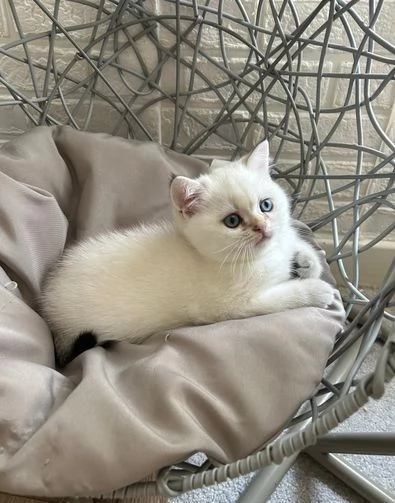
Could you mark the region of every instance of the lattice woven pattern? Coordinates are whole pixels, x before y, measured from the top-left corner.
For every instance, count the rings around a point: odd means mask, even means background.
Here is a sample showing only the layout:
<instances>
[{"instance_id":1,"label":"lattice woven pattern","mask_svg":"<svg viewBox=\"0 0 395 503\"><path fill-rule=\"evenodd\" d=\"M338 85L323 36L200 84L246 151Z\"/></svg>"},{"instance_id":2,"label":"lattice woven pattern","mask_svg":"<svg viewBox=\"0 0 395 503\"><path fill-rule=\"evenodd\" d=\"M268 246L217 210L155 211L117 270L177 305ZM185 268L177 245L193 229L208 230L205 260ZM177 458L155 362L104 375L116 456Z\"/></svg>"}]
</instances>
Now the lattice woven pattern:
<instances>
[{"instance_id":1,"label":"lattice woven pattern","mask_svg":"<svg viewBox=\"0 0 395 503\"><path fill-rule=\"evenodd\" d=\"M324 382L310 409L293 421L298 421L319 413L319 397L330 391L326 406L348 391L361 362L375 340L385 308L394 292L393 265L376 296L369 300L360 289L360 259L376 244L391 238L395 225L394 213L395 119L395 41L389 15L395 4L390 0L314 0L303 2L292 0L182 0L176 1L118 0L0 0L0 125L0 135L7 139L9 131L19 132L35 125L68 124L78 129L107 132L127 137L158 141L173 149L206 158L221 156L232 158L246 151L265 136L269 138L274 162L273 174L289 189L295 214L332 242L330 261L335 262L343 285L345 306L349 313L360 307L354 320L338 340L329 363L334 362L358 337L364 342L344 384Z\"/></svg>"}]
</instances>

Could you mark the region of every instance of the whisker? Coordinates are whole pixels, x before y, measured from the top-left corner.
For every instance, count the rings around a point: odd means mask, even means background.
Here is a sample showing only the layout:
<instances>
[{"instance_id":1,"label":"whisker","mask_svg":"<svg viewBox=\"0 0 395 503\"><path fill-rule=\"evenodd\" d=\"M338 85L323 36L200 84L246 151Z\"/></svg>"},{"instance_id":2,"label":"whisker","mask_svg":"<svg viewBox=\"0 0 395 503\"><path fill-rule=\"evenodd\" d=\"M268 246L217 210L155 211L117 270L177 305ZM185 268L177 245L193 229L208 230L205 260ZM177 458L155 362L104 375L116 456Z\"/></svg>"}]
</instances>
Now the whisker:
<instances>
[{"instance_id":1,"label":"whisker","mask_svg":"<svg viewBox=\"0 0 395 503\"><path fill-rule=\"evenodd\" d=\"M235 275L236 270L236 266L239 258L244 248L244 238L242 241L240 238L239 242L239 246L235 255L232 265L232 275Z\"/></svg>"},{"instance_id":2,"label":"whisker","mask_svg":"<svg viewBox=\"0 0 395 503\"><path fill-rule=\"evenodd\" d=\"M251 276L253 271L252 262L252 258L253 258L251 250L251 245L253 241L253 237L251 237L246 241L245 246L245 263L246 275Z\"/></svg>"},{"instance_id":3,"label":"whisker","mask_svg":"<svg viewBox=\"0 0 395 503\"><path fill-rule=\"evenodd\" d=\"M254 271L253 263L254 259L253 253L252 251L252 247L250 246L248 246L248 252L249 268L249 272L250 276L252 276Z\"/></svg>"},{"instance_id":4,"label":"whisker","mask_svg":"<svg viewBox=\"0 0 395 503\"><path fill-rule=\"evenodd\" d=\"M230 255L231 255L238 244L238 241L235 242L231 244L231 248L229 252L227 253L225 257L221 263L220 267L219 271L220 270L221 272L222 268Z\"/></svg>"},{"instance_id":5,"label":"whisker","mask_svg":"<svg viewBox=\"0 0 395 503\"><path fill-rule=\"evenodd\" d=\"M221 253L226 250L230 248L235 246L235 243L233 242L227 245L223 248L219 250L218 250L214 253L217 254ZM239 241L235 242L238 243L238 242Z\"/></svg>"},{"instance_id":6,"label":"whisker","mask_svg":"<svg viewBox=\"0 0 395 503\"><path fill-rule=\"evenodd\" d=\"M230 262L231 275L236 275L236 269L238 269L239 273L243 275L252 275L253 271L253 260L252 245L255 241L255 236L241 236L235 241L227 245L215 253L220 253L227 252L220 265L219 270L221 271L225 264L225 263Z\"/></svg>"},{"instance_id":7,"label":"whisker","mask_svg":"<svg viewBox=\"0 0 395 503\"><path fill-rule=\"evenodd\" d=\"M247 257L248 247L244 244L243 248L242 259L241 267L240 269L244 276L245 276L248 268L248 261Z\"/></svg>"},{"instance_id":8,"label":"whisker","mask_svg":"<svg viewBox=\"0 0 395 503\"><path fill-rule=\"evenodd\" d=\"M253 272L253 259L252 246L255 241L255 237L254 236L250 236L245 240L244 245L245 253L243 254L243 258L245 270L245 274L247 274L251 276Z\"/></svg>"}]
</instances>

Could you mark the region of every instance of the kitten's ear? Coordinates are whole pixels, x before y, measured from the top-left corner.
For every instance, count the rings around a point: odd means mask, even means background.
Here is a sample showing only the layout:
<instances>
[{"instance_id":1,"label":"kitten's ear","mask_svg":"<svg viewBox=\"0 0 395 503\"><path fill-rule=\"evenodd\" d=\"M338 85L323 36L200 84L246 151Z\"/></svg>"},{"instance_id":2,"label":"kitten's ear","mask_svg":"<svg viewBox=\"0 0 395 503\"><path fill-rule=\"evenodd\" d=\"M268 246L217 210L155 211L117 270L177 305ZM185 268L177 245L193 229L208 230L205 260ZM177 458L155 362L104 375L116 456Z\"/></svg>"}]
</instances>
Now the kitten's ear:
<instances>
[{"instance_id":1,"label":"kitten's ear","mask_svg":"<svg viewBox=\"0 0 395 503\"><path fill-rule=\"evenodd\" d=\"M176 176L173 180L170 187L170 195L173 203L177 210L185 217L190 217L196 213L199 205L199 193L200 185L197 180L188 178L183 176Z\"/></svg>"},{"instance_id":2,"label":"kitten's ear","mask_svg":"<svg viewBox=\"0 0 395 503\"><path fill-rule=\"evenodd\" d=\"M264 141L257 145L253 151L247 156L244 161L246 165L249 169L262 171L262 173L269 175L270 170L269 147L268 141L264 139Z\"/></svg>"}]
</instances>

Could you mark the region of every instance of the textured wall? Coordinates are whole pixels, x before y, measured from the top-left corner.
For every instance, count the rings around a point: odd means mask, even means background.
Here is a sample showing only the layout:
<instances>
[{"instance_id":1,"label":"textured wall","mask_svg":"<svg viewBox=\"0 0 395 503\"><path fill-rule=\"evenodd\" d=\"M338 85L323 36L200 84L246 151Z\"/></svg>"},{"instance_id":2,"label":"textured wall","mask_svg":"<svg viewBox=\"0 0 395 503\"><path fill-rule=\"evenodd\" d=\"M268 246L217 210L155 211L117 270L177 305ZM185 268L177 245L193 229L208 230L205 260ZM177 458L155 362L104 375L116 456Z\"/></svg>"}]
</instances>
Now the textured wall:
<instances>
[{"instance_id":1,"label":"textured wall","mask_svg":"<svg viewBox=\"0 0 395 503\"><path fill-rule=\"evenodd\" d=\"M27 64L0 55L0 71L19 89L28 96L34 96L36 90L42 97L48 59L48 38L41 39L29 43L30 54L35 63L42 64L42 69L35 68L36 84L31 79ZM324 110L318 122L318 135L323 138L336 121L336 115L325 113L325 109L333 109L344 104L348 83L346 79L323 78L320 86L320 105ZM13 3L23 34L33 35L51 29L51 20L33 0L14 0ZM71 27L94 21L97 10L69 1L62 0L57 18L63 26ZM388 85L373 102L377 120L389 136L394 136L390 116L395 96L395 85ZM166 106L158 107L155 114L153 108L146 118L147 125L154 138L166 142L170 133L172 124L172 107L167 114ZM18 39L18 28L13 20L9 0L0 0L0 39L2 46ZM218 95L208 92L193 97L191 102L197 116L205 123L209 123L219 104ZM395 0L385 0L375 30L378 35L395 45L393 25ZM247 52L244 44L231 35L224 37L228 63L231 70L237 72L243 68ZM329 49L323 64L323 72L350 73L354 61L352 56ZM57 72L61 72L74 57L77 50L63 37L58 37L55 50ZM207 28L202 33L201 48L209 53L213 61L218 60L222 65L223 59L220 50L218 32ZM243 0L242 7L235 1L224 2L226 12L240 19L243 14L253 21L256 14L257 0ZM18 112L1 109L0 135L6 136L9 131L8 126L21 131L28 126ZM354 111L345 115L333 139L341 141L346 138L351 142L357 141ZM89 126L92 130L109 130L112 125L103 115L112 113L110 107L102 103ZM303 52L300 71L315 72L318 66L319 52L313 46ZM155 47L146 40L137 43L148 69L153 69L158 62ZM380 149L380 140L374 129L370 126L371 120L363 110L364 144ZM197 64L200 70L219 84L227 76L203 57ZM106 68L103 73L121 95L128 96L129 92L114 68ZM299 0L294 3L299 18L302 22L318 5L319 1ZM316 102L317 82L314 77L302 77L298 85L308 94L313 106ZM174 88L174 61L170 61L163 66L162 86L170 91ZM350 45L344 27L339 23L334 23L330 42ZM274 23L268 2L263 2L263 9L258 21L269 30L273 29ZM323 24L328 13L328 7L323 9L304 33L305 39ZM383 59L389 59L388 63L374 61L371 71L375 73L388 73L391 68L389 52L383 49ZM134 51L126 51L122 56L124 65L139 72L141 68ZM83 61L74 65L69 75L79 78L92 74L89 66ZM73 38L85 48L89 41L91 29L71 31ZM152 1L144 4L163 14L174 11L174 5L159 0L157 5ZM280 24L284 32L293 30L295 26L291 9L287 8ZM271 122L276 123L283 117L283 106L273 101L270 105ZM355 8L362 22L367 23L369 18L368 1L361 0ZM162 41L165 47L171 47L177 40L168 30L161 29ZM196 121L186 122L184 134L188 137L195 135L199 127ZM309 114L300 113L302 125L308 137L311 130ZM227 26L246 39L246 31L239 24L228 21ZM181 80L181 87L186 89L190 82L190 72L185 68ZM296 143L288 147L286 156L293 160L299 148ZM12 49L12 54L23 59L25 55L24 47L20 45ZM54 115L66 119L63 106L58 99L58 110L54 106ZM257 37L260 48L264 50L270 38L266 35ZM347 162L343 152L333 151L333 160ZM0 85L0 100L10 100L10 94ZM141 79L128 76L128 83L135 88L141 83ZM231 92L231 87L225 85L220 94L225 100ZM54 0L45 0L41 3L53 13ZM112 93L102 81L96 86L108 95ZM256 134L251 134L247 141L252 142L262 135L259 129ZM184 47L184 57L192 62L192 52ZM217 139L219 143L208 146L221 150L224 144ZM53 88L53 76L49 75L48 90ZM194 87L204 86L204 82L196 78ZM110 10L114 9L113 2L104 2ZM90 53L98 56L98 45ZM98 29L99 35L108 26L104 25ZM356 46L362 38L357 31ZM110 54L111 48L108 44L104 51ZM178 143L184 144L186 139L181 136ZM77 94L67 99L71 102L77 98ZM372 87L378 86L378 81L372 80ZM215 7L219 2L213 1L209 4ZM273 2L280 7L282 2ZM243 109L238 113L243 117ZM369 50L365 42L364 49ZM84 110L79 114L84 117Z\"/></svg>"},{"instance_id":2,"label":"textured wall","mask_svg":"<svg viewBox=\"0 0 395 503\"><path fill-rule=\"evenodd\" d=\"M173 93L175 86L176 48L179 42L172 31L175 22L165 21L155 35L159 36L163 50L173 54L162 62L160 79L155 77L154 70L158 63L158 53L154 43L145 37L140 37L141 25L133 25L117 38L101 44L99 36L112 28L105 22L106 12L114 12L116 1L106 1L102 11L70 1L61 0L59 12L54 11L55 0L13 0L0 0L0 76L12 84L6 88L0 84L0 139L4 140L31 127L33 123L20 108L11 103L21 97L34 105L25 107L35 123L70 123L81 128L146 138L149 134L153 139L180 149L188 146L201 155L224 155L234 142L250 147L261 138L264 124L271 133L279 132L272 141L272 151L276 152L282 135L286 140L276 161L283 171L294 166L306 155L309 139L314 137L317 144L329 135L332 145L323 151L325 166L333 175L354 172L358 161L356 149L341 146L359 144L389 154L391 150L377 133L378 126L390 139L395 137L394 81L381 90L379 77L369 80L369 86L350 85L346 74L364 72L370 64L370 72L381 76L393 70L394 53L382 40L395 44L394 23L395 0L384 0L379 17L375 22L376 45L369 45L364 35L367 26L373 23L368 1L362 0L354 6L355 17L347 15L347 25L336 19L325 41L325 31L318 35L314 32L324 26L334 2L321 6L317 0L296 0L292 3L227 0L224 4L228 16L222 21L224 29L222 41L216 29L204 28L198 43L202 53L197 55L196 66L201 74L192 79L189 66L194 64L194 52L186 41L180 45L181 72L179 82L180 104L188 103L188 114L174 118L174 100L163 100L163 93ZM255 41L267 60L275 61L283 46L291 41L297 26L303 26L302 41L311 38L313 43L300 50L301 58L279 57L275 69L284 64L291 72L297 69L305 73L298 81L297 93L293 97L297 113L285 105L289 91L276 82L265 100L267 116L259 109L257 117L262 123L246 128L247 120L261 95L254 91L242 105L240 96L249 90L257 74L246 72L246 85L242 84L236 91L228 75L245 71L248 52L245 43ZM393 223L393 209L381 207L376 216L363 225L363 233L373 236ZM49 57L48 50L52 23L44 8L58 19L60 26L66 28L74 44L59 32L56 36L54 58ZM328 209L328 201L320 198L304 210L304 218L311 220ZM352 107L342 115L335 131L331 132L345 104L365 99L365 92L371 97L371 111L363 106L359 112ZM161 0L147 0L143 6L164 15L174 12L174 4ZM94 71L84 59L77 56L79 48L83 48L102 71L104 78L93 79ZM202 133L225 110L228 119L207 140ZM371 170L379 161L374 151L365 153L361 160L361 172ZM334 195L334 202L344 204L355 195L355 185ZM371 181L360 185L360 197L379 190L383 181ZM181 21L180 29L187 32L187 39L196 41L198 28L190 29L191 22ZM353 67L358 46L365 55L372 51L378 56L372 60L361 56L359 69ZM243 25L242 19L254 21L267 32L254 33ZM349 228L354 217L349 212L339 218L340 230ZM119 111L127 103L137 116L125 121ZM102 18L93 34L99 42L90 45L93 28L80 29L82 25L91 23ZM220 86L216 91L208 90L204 75ZM87 99L86 85L98 93L93 103ZM205 15L210 24L218 22L218 16L208 10ZM60 96L55 82L66 68L66 78L62 79ZM147 85L147 74L160 87L160 91ZM333 180L332 189L346 185L344 180ZM16 43L22 33L27 39L27 47ZM43 103L48 95L53 97L50 108L46 109ZM311 22L303 23L317 7L318 13ZM326 190L323 181L315 186L315 193ZM329 43L324 59L320 60L324 43ZM321 81L308 73L323 72ZM181 14L190 15L191 10L181 7ZM220 2L213 0L208 7L217 7ZM120 51L118 60L111 59L114 52ZM110 105L105 98L116 101L117 107ZM300 142L302 134L305 144L301 153ZM353 50L339 51L341 44ZM270 87L273 81L268 77L264 84ZM310 188L305 184L301 191L307 194ZM277 29L276 38L272 39L269 34ZM123 22L132 18L123 13ZM124 68L121 76L116 65ZM46 31L46 37L34 37ZM288 129L282 124L286 116ZM146 132L137 124L143 122ZM331 233L330 226L322 231ZM128 41L129 49L122 50ZM129 48L132 37L134 48ZM32 68L27 64L29 55ZM110 89L104 79L112 84ZM186 98L187 91L194 91Z\"/></svg>"}]
</instances>

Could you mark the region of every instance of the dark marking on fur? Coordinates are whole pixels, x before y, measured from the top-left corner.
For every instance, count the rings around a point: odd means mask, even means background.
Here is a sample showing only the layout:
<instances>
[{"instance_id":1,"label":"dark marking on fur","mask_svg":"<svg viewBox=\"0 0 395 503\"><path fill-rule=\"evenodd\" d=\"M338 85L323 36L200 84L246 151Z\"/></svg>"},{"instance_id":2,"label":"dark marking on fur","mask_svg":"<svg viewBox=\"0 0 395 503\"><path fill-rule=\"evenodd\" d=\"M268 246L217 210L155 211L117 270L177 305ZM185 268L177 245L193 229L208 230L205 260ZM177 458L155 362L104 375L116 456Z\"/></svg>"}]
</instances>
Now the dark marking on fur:
<instances>
[{"instance_id":1,"label":"dark marking on fur","mask_svg":"<svg viewBox=\"0 0 395 503\"><path fill-rule=\"evenodd\" d=\"M117 341L115 340L106 340L108 341L104 341L100 346L107 350L112 348L116 345Z\"/></svg>"},{"instance_id":2,"label":"dark marking on fur","mask_svg":"<svg viewBox=\"0 0 395 503\"><path fill-rule=\"evenodd\" d=\"M297 272L298 268L300 267L297 261L295 260L294 260L291 266L291 270L290 275L292 280L293 279L298 278L299 276Z\"/></svg>"},{"instance_id":3,"label":"dark marking on fur","mask_svg":"<svg viewBox=\"0 0 395 503\"><path fill-rule=\"evenodd\" d=\"M96 346L97 342L97 338L93 331L85 331L80 333L73 343L70 351L66 354L57 354L57 360L60 366L62 367L66 365L79 355L87 350L92 348Z\"/></svg>"},{"instance_id":4,"label":"dark marking on fur","mask_svg":"<svg viewBox=\"0 0 395 503\"><path fill-rule=\"evenodd\" d=\"M83 352L96 346L97 342L97 338L93 331L87 331L81 333L74 342L71 352L71 358L73 359Z\"/></svg>"},{"instance_id":5,"label":"dark marking on fur","mask_svg":"<svg viewBox=\"0 0 395 503\"><path fill-rule=\"evenodd\" d=\"M81 332L78 336L74 341L70 351L65 355L56 353L57 362L60 367L64 367L65 366L78 356L84 352L98 345L102 347L107 350L111 349L117 342L116 340L108 340L98 344L97 338L95 332L90 330L86 330L88 331Z\"/></svg>"}]
</instances>

